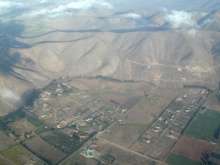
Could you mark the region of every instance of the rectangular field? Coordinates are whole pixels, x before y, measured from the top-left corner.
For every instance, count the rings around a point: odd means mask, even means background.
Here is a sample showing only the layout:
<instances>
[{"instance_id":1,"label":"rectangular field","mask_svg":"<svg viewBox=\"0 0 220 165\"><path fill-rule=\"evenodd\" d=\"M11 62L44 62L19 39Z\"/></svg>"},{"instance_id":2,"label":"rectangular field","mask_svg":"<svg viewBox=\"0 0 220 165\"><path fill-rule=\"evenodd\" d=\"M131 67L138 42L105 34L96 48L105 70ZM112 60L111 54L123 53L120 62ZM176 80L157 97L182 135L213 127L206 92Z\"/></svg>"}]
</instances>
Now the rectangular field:
<instances>
[{"instance_id":1,"label":"rectangular field","mask_svg":"<svg viewBox=\"0 0 220 165\"><path fill-rule=\"evenodd\" d=\"M65 157L65 154L61 151L60 151L54 147L50 145L43 140L39 137L35 137L25 142L26 147L34 153L39 157L46 161L47 162L51 164L55 164L57 163Z\"/></svg>"},{"instance_id":2,"label":"rectangular field","mask_svg":"<svg viewBox=\"0 0 220 165\"><path fill-rule=\"evenodd\" d=\"M168 157L167 161L168 165L200 165L200 162L198 162L188 159L183 156L172 154Z\"/></svg>"},{"instance_id":3,"label":"rectangular field","mask_svg":"<svg viewBox=\"0 0 220 165\"><path fill-rule=\"evenodd\" d=\"M209 142L202 140L192 138L184 136L182 136L175 146L172 152L179 155L183 155L185 157L196 161L200 161L202 154L207 152L209 153L213 151L215 147L215 145L209 143Z\"/></svg>"},{"instance_id":4,"label":"rectangular field","mask_svg":"<svg viewBox=\"0 0 220 165\"><path fill-rule=\"evenodd\" d=\"M53 146L54 146L59 149L65 153L69 153L73 152L79 148L81 144L79 137L76 136L70 137L66 135L61 132L55 131L48 131L41 134L40 133L41 138L45 140L45 141Z\"/></svg>"},{"instance_id":5,"label":"rectangular field","mask_svg":"<svg viewBox=\"0 0 220 165\"><path fill-rule=\"evenodd\" d=\"M0 131L0 151L4 150L15 144L15 141L11 138L6 135L3 131Z\"/></svg>"},{"instance_id":6,"label":"rectangular field","mask_svg":"<svg viewBox=\"0 0 220 165\"><path fill-rule=\"evenodd\" d=\"M4 161L8 161L7 160L13 164L19 165L30 164L40 165L44 164L44 162L29 151L27 149L20 145L16 145L14 146L9 148L3 151L1 151L0 155L2 156L2 160L4 157Z\"/></svg>"},{"instance_id":7,"label":"rectangular field","mask_svg":"<svg viewBox=\"0 0 220 165\"><path fill-rule=\"evenodd\" d=\"M200 112L193 120L185 131L184 134L190 136L194 137L195 138L202 139L210 141L211 140L216 140L214 136L216 131L218 131L218 130L220 126L220 113L216 111L208 110L204 112Z\"/></svg>"}]
</instances>

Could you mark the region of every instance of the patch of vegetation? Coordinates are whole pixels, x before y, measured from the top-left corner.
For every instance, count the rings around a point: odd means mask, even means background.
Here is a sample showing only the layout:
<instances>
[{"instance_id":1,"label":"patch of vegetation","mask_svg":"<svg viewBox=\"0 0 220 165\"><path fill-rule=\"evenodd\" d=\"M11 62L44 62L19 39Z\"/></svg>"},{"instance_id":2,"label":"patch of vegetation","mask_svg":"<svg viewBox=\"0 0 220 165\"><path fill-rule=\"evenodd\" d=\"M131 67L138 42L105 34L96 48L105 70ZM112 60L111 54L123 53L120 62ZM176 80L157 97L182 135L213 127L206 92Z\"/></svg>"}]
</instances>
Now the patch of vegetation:
<instances>
[{"instance_id":1,"label":"patch of vegetation","mask_svg":"<svg viewBox=\"0 0 220 165\"><path fill-rule=\"evenodd\" d=\"M216 92L216 96L219 101L220 101L220 88L219 91Z\"/></svg>"},{"instance_id":2,"label":"patch of vegetation","mask_svg":"<svg viewBox=\"0 0 220 165\"><path fill-rule=\"evenodd\" d=\"M216 132L219 131L220 123L220 113L215 111L209 110L203 113L199 113L192 121L188 127L185 131L184 134L191 136L195 138L197 138L207 140L217 140L216 138L217 136L215 135L219 133Z\"/></svg>"},{"instance_id":3,"label":"patch of vegetation","mask_svg":"<svg viewBox=\"0 0 220 165\"><path fill-rule=\"evenodd\" d=\"M10 158L10 160L13 160L19 162L18 158L19 154L20 156L26 154L27 151L20 145L15 145L17 146L10 147L9 149L5 150L2 152L0 153L4 156Z\"/></svg>"},{"instance_id":4,"label":"patch of vegetation","mask_svg":"<svg viewBox=\"0 0 220 165\"><path fill-rule=\"evenodd\" d=\"M40 134L47 131L53 129L45 126L46 125L42 125L38 127L35 131L36 134Z\"/></svg>"},{"instance_id":5,"label":"patch of vegetation","mask_svg":"<svg viewBox=\"0 0 220 165\"><path fill-rule=\"evenodd\" d=\"M173 154L169 155L169 156L166 161L168 164L169 165L200 165L200 162L194 161L183 156L174 154Z\"/></svg>"},{"instance_id":6,"label":"patch of vegetation","mask_svg":"<svg viewBox=\"0 0 220 165\"><path fill-rule=\"evenodd\" d=\"M26 116L28 121L32 124L37 127L41 127L45 124L35 116L31 114L29 114Z\"/></svg>"},{"instance_id":7,"label":"patch of vegetation","mask_svg":"<svg viewBox=\"0 0 220 165\"><path fill-rule=\"evenodd\" d=\"M25 117L25 113L23 111L19 110L16 111L11 113L1 119L1 124L3 125L7 124L11 122L13 122L19 119L21 119Z\"/></svg>"},{"instance_id":8,"label":"patch of vegetation","mask_svg":"<svg viewBox=\"0 0 220 165\"><path fill-rule=\"evenodd\" d=\"M22 146L20 145L16 145L14 146L9 148L1 152L1 155L8 159L9 160L13 162L17 165L22 165L28 162L28 160L30 160L34 158L34 156L37 160L37 158L33 155L26 149ZM41 162L39 158L37 164Z\"/></svg>"},{"instance_id":9,"label":"patch of vegetation","mask_svg":"<svg viewBox=\"0 0 220 165\"><path fill-rule=\"evenodd\" d=\"M39 135L45 140L45 141L54 146L62 151L66 153L72 153L72 152L77 150L81 145L80 138L77 136L70 137L56 130L52 131L45 132Z\"/></svg>"}]
</instances>

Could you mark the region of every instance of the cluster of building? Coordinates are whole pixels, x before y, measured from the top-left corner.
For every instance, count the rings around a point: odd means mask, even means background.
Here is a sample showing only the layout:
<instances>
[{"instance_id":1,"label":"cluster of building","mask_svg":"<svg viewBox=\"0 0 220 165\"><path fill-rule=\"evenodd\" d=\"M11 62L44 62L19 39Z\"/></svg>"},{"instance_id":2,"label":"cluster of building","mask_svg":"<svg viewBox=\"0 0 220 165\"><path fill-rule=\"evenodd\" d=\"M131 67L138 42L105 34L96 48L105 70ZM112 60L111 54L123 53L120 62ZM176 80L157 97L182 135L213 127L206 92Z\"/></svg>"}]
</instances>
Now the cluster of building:
<instances>
[{"instance_id":1,"label":"cluster of building","mask_svg":"<svg viewBox=\"0 0 220 165\"><path fill-rule=\"evenodd\" d=\"M54 81L41 91L40 98L34 103L34 107L30 111L46 124L48 126L57 129L59 129L66 134L70 136L79 136L83 140L87 138L91 135L98 132L102 131L113 123L118 122L122 123L124 117L127 110L123 105L116 104L112 102L107 102L102 99L97 95L93 95L87 91L82 91L73 87L67 83L60 81Z\"/></svg>"},{"instance_id":2,"label":"cluster of building","mask_svg":"<svg viewBox=\"0 0 220 165\"><path fill-rule=\"evenodd\" d=\"M158 118L151 126L142 136L140 141L146 150L141 152L145 154L155 158L160 158L158 159L165 157L167 153L176 142L189 122L193 117L201 108L208 94L208 91L204 90L198 90L196 89L197 92L191 90L186 94L174 100L163 112Z\"/></svg>"}]
</instances>

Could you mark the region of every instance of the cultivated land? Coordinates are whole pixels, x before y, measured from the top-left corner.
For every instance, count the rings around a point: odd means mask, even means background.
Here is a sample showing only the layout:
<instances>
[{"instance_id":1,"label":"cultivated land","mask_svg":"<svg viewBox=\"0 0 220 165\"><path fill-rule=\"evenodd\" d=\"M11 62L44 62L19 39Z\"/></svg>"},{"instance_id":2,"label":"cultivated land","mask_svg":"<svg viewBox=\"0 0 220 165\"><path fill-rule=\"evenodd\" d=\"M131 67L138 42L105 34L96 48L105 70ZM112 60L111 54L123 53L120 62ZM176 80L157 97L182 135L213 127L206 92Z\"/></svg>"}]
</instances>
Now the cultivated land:
<instances>
[{"instance_id":1,"label":"cultivated land","mask_svg":"<svg viewBox=\"0 0 220 165\"><path fill-rule=\"evenodd\" d=\"M200 165L200 162L198 162L188 159L183 156L171 154L168 158L167 161L168 164L171 165Z\"/></svg>"},{"instance_id":2,"label":"cultivated land","mask_svg":"<svg viewBox=\"0 0 220 165\"><path fill-rule=\"evenodd\" d=\"M201 157L202 154L206 152L209 152L207 153L214 151L215 147L216 147L215 145L210 143L207 141L197 139L189 137L183 136L182 136L175 146L172 151L175 154L182 155L187 158L192 160L199 161L200 161Z\"/></svg>"},{"instance_id":3,"label":"cultivated land","mask_svg":"<svg viewBox=\"0 0 220 165\"><path fill-rule=\"evenodd\" d=\"M0 131L0 151L4 150L10 147L11 146L15 145L15 143L14 139L7 136L4 132L5 131Z\"/></svg>"},{"instance_id":4,"label":"cultivated land","mask_svg":"<svg viewBox=\"0 0 220 165\"><path fill-rule=\"evenodd\" d=\"M72 80L61 78L51 82L45 87L39 90L38 95L32 103L8 115L1 119L1 127L5 129L2 133L2 138L7 139L7 143L2 144L1 159L5 161L13 159L22 163L25 161L16 155L22 154L28 157L28 161L34 159L37 163L49 164L74 165L109 164L116 165L120 164L131 165L135 164L160 165L167 163L172 165L181 160L181 162L193 163L202 162L201 157L205 154L218 153L219 124L219 112L208 110L205 106L211 92L205 88L196 88L192 87L182 88L176 88L175 92L167 88L155 88L153 84L143 85L138 83L133 84L107 80L87 80L94 82L93 89L85 89L86 81L83 80L84 85L82 88L73 86ZM97 87L104 82L106 82L105 86L101 89ZM109 91L109 87L114 87L116 90ZM200 130L206 127L206 132ZM82 82L81 78L77 81ZM21 153L17 152L21 149ZM133 99L133 101L127 101Z\"/></svg>"},{"instance_id":5,"label":"cultivated land","mask_svg":"<svg viewBox=\"0 0 220 165\"><path fill-rule=\"evenodd\" d=\"M7 160L13 164L19 165L28 164L43 165L41 164L45 163L36 156L22 146L20 145L16 145L0 152L1 156L2 156Z\"/></svg>"},{"instance_id":6,"label":"cultivated land","mask_svg":"<svg viewBox=\"0 0 220 165\"><path fill-rule=\"evenodd\" d=\"M34 138L27 140L26 141L24 144L25 146L39 157L43 159L44 160L49 164L56 164L65 157L65 154L54 147L50 145L43 140L39 137L34 137Z\"/></svg>"},{"instance_id":7,"label":"cultivated land","mask_svg":"<svg viewBox=\"0 0 220 165\"><path fill-rule=\"evenodd\" d=\"M195 117L186 130L184 134L191 136L195 138L202 139L209 141L214 141L216 140L215 135L216 133L217 135L220 128L220 113L215 111L209 110L205 110L203 111L202 111Z\"/></svg>"}]
</instances>

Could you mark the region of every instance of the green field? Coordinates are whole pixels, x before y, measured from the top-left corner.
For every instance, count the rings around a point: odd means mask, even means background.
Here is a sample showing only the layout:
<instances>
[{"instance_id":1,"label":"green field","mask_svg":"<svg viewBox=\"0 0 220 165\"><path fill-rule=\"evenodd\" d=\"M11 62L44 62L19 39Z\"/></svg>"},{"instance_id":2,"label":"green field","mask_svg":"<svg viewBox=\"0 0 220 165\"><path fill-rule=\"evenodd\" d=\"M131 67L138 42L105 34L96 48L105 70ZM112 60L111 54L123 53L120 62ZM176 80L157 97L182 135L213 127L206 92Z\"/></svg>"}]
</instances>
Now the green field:
<instances>
[{"instance_id":1,"label":"green field","mask_svg":"<svg viewBox=\"0 0 220 165\"><path fill-rule=\"evenodd\" d=\"M43 139L50 144L61 150L66 153L71 153L79 148L81 145L80 139L77 137L70 137L60 132L56 131L49 131L40 134L41 138Z\"/></svg>"},{"instance_id":2,"label":"green field","mask_svg":"<svg viewBox=\"0 0 220 165\"><path fill-rule=\"evenodd\" d=\"M36 165L44 164L43 163L43 161L42 161L26 149L22 146L20 145L16 145L12 147L11 147L6 150L5 150L0 153L1 155L2 156L8 160L9 160L17 165L23 165L31 161L34 161Z\"/></svg>"},{"instance_id":3,"label":"green field","mask_svg":"<svg viewBox=\"0 0 220 165\"><path fill-rule=\"evenodd\" d=\"M214 135L216 131L220 126L220 113L215 111L209 110L207 110L207 111L203 113L199 113L193 120L187 128L184 133L186 135L196 138L207 140L215 140Z\"/></svg>"},{"instance_id":4,"label":"green field","mask_svg":"<svg viewBox=\"0 0 220 165\"><path fill-rule=\"evenodd\" d=\"M169 158L168 156L166 163L167 161L168 165L200 165L200 162L197 162L184 157L184 156L177 155L173 154L171 154L170 156L169 154Z\"/></svg>"},{"instance_id":5,"label":"green field","mask_svg":"<svg viewBox=\"0 0 220 165\"><path fill-rule=\"evenodd\" d=\"M37 118L39 117L37 117L32 114L28 114L26 117L29 122L33 124L33 125L37 127L40 127L44 126L44 123Z\"/></svg>"}]
</instances>

